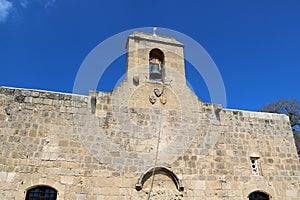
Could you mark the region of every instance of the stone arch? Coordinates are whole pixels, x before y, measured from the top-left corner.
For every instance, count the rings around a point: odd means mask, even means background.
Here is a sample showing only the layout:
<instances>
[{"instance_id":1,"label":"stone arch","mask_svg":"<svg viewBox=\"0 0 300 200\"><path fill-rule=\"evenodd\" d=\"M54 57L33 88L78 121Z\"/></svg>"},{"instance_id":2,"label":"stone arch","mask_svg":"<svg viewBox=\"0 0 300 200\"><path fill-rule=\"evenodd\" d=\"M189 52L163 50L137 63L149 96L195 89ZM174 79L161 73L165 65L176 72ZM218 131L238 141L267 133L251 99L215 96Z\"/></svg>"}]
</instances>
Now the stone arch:
<instances>
[{"instance_id":1,"label":"stone arch","mask_svg":"<svg viewBox=\"0 0 300 200\"><path fill-rule=\"evenodd\" d=\"M269 194L266 192L261 190L257 190L252 192L248 195L247 199L248 198L250 200L270 200L271 198L270 194Z\"/></svg>"},{"instance_id":2,"label":"stone arch","mask_svg":"<svg viewBox=\"0 0 300 200\"><path fill-rule=\"evenodd\" d=\"M268 195L270 200L271 200L276 197L276 198L279 196L275 195L276 188L275 190L274 186L270 182L266 182L258 179L254 179L244 185L242 190L243 192L243 197L248 200L249 200L249 195L254 192L262 192Z\"/></svg>"},{"instance_id":3,"label":"stone arch","mask_svg":"<svg viewBox=\"0 0 300 200\"><path fill-rule=\"evenodd\" d=\"M161 50L157 48L154 48L150 50L149 54L149 58L156 58L163 64L164 64L164 60L165 56L162 50Z\"/></svg>"},{"instance_id":4,"label":"stone arch","mask_svg":"<svg viewBox=\"0 0 300 200\"><path fill-rule=\"evenodd\" d=\"M138 181L135 186L136 190L140 191L143 187L143 185L147 179L149 179L152 175L157 174L164 174L171 178L176 186L176 187L178 190L179 191L183 191L184 189L184 185L183 187L182 181L172 170L164 166L155 166L149 168L144 172L141 175L138 180Z\"/></svg>"},{"instance_id":5,"label":"stone arch","mask_svg":"<svg viewBox=\"0 0 300 200\"><path fill-rule=\"evenodd\" d=\"M37 185L32 187L26 191L26 196L25 200L38 199L43 199L56 200L57 198L57 190L55 188L45 185Z\"/></svg>"},{"instance_id":6,"label":"stone arch","mask_svg":"<svg viewBox=\"0 0 300 200\"><path fill-rule=\"evenodd\" d=\"M56 200L64 200L65 194L65 185L64 185L58 181L52 179L46 178L34 178L32 179L25 179L20 182L19 188L17 192L16 193L16 200L25 200L26 196L26 192L31 189L40 186L45 186L50 187L56 190L57 192L57 196Z\"/></svg>"},{"instance_id":7,"label":"stone arch","mask_svg":"<svg viewBox=\"0 0 300 200\"><path fill-rule=\"evenodd\" d=\"M150 74L149 75L150 79L163 80L164 78L164 63L165 57L164 52L157 48L153 48L149 53L149 70Z\"/></svg>"}]
</instances>

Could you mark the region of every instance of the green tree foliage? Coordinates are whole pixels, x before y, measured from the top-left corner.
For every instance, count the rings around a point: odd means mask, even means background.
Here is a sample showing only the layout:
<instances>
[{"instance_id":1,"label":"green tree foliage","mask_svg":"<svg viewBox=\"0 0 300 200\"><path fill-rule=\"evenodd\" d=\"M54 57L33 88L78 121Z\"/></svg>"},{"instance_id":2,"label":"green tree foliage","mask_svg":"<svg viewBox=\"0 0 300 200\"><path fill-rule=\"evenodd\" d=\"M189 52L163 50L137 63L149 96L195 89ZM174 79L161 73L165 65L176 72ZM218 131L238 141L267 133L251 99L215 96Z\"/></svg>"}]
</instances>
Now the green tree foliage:
<instances>
[{"instance_id":1,"label":"green tree foliage","mask_svg":"<svg viewBox=\"0 0 300 200\"><path fill-rule=\"evenodd\" d=\"M300 125L300 102L295 100L296 99L287 100L283 99L267 105L261 108L259 111L264 112L277 113L281 114L285 114L289 116L290 121L293 131L299 131Z\"/></svg>"}]
</instances>

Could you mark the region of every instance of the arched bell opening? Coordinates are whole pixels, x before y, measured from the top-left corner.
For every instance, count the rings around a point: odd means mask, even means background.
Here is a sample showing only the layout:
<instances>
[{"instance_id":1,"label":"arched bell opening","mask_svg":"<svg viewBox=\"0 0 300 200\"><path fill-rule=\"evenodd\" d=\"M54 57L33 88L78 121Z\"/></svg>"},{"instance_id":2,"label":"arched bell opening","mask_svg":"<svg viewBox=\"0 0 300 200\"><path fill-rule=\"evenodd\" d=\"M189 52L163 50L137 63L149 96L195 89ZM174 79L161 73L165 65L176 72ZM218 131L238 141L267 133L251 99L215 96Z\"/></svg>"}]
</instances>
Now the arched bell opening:
<instances>
[{"instance_id":1,"label":"arched bell opening","mask_svg":"<svg viewBox=\"0 0 300 200\"><path fill-rule=\"evenodd\" d=\"M270 200L270 196L266 193L261 191L255 191L251 193L250 193L248 197L249 200Z\"/></svg>"},{"instance_id":2,"label":"arched bell opening","mask_svg":"<svg viewBox=\"0 0 300 200\"><path fill-rule=\"evenodd\" d=\"M150 79L155 80L163 80L164 74L164 54L160 49L154 48L156 49L152 49L149 54L149 75Z\"/></svg>"},{"instance_id":3,"label":"arched bell opening","mask_svg":"<svg viewBox=\"0 0 300 200\"><path fill-rule=\"evenodd\" d=\"M140 191L143 187L144 184L152 175L157 174L163 174L167 176L172 179L178 190L179 191L183 191L184 189L181 179L179 179L177 175L170 169L164 166L155 166L157 167L152 167L148 169L144 172L143 172L138 180L138 181L135 186L136 190Z\"/></svg>"}]
</instances>

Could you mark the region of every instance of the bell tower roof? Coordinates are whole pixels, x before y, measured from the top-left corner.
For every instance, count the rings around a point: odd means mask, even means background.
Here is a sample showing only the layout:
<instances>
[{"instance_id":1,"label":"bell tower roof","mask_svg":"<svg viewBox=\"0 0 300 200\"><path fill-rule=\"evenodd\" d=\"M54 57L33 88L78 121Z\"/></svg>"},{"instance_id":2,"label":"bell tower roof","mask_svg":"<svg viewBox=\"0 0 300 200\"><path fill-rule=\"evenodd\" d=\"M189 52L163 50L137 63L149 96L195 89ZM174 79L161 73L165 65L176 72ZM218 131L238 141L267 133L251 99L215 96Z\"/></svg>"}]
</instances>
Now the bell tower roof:
<instances>
[{"instance_id":1,"label":"bell tower roof","mask_svg":"<svg viewBox=\"0 0 300 200\"><path fill-rule=\"evenodd\" d=\"M128 41L131 39L138 41L140 40L141 42L142 40L144 41L156 43L159 43L167 45L172 45L180 47L184 47L184 45L176 40L176 39L171 37L161 36L156 34L156 31L154 31L153 34L149 34L141 32L134 32L133 34L129 35L127 40L126 47L128 50Z\"/></svg>"}]
</instances>

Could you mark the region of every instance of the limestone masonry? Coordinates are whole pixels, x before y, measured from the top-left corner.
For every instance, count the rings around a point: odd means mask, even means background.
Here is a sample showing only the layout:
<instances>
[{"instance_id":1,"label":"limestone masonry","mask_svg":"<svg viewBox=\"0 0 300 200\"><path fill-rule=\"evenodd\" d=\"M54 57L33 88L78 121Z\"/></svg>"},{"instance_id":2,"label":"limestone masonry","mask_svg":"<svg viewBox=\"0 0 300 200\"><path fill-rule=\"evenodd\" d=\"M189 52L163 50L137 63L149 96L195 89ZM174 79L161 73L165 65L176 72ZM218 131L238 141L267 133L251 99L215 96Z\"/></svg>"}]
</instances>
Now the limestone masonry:
<instances>
[{"instance_id":1,"label":"limestone masonry","mask_svg":"<svg viewBox=\"0 0 300 200\"><path fill-rule=\"evenodd\" d=\"M220 105L201 102L186 85L184 66L183 44L171 38L141 33L134 33L127 38L127 70L126 79L111 92L90 91L88 96L16 88L0 87L0 199L7 200L74 200L167 199L244 200L249 199L300 200L300 168L294 140L288 117L284 115L225 109Z\"/></svg>"}]
</instances>

